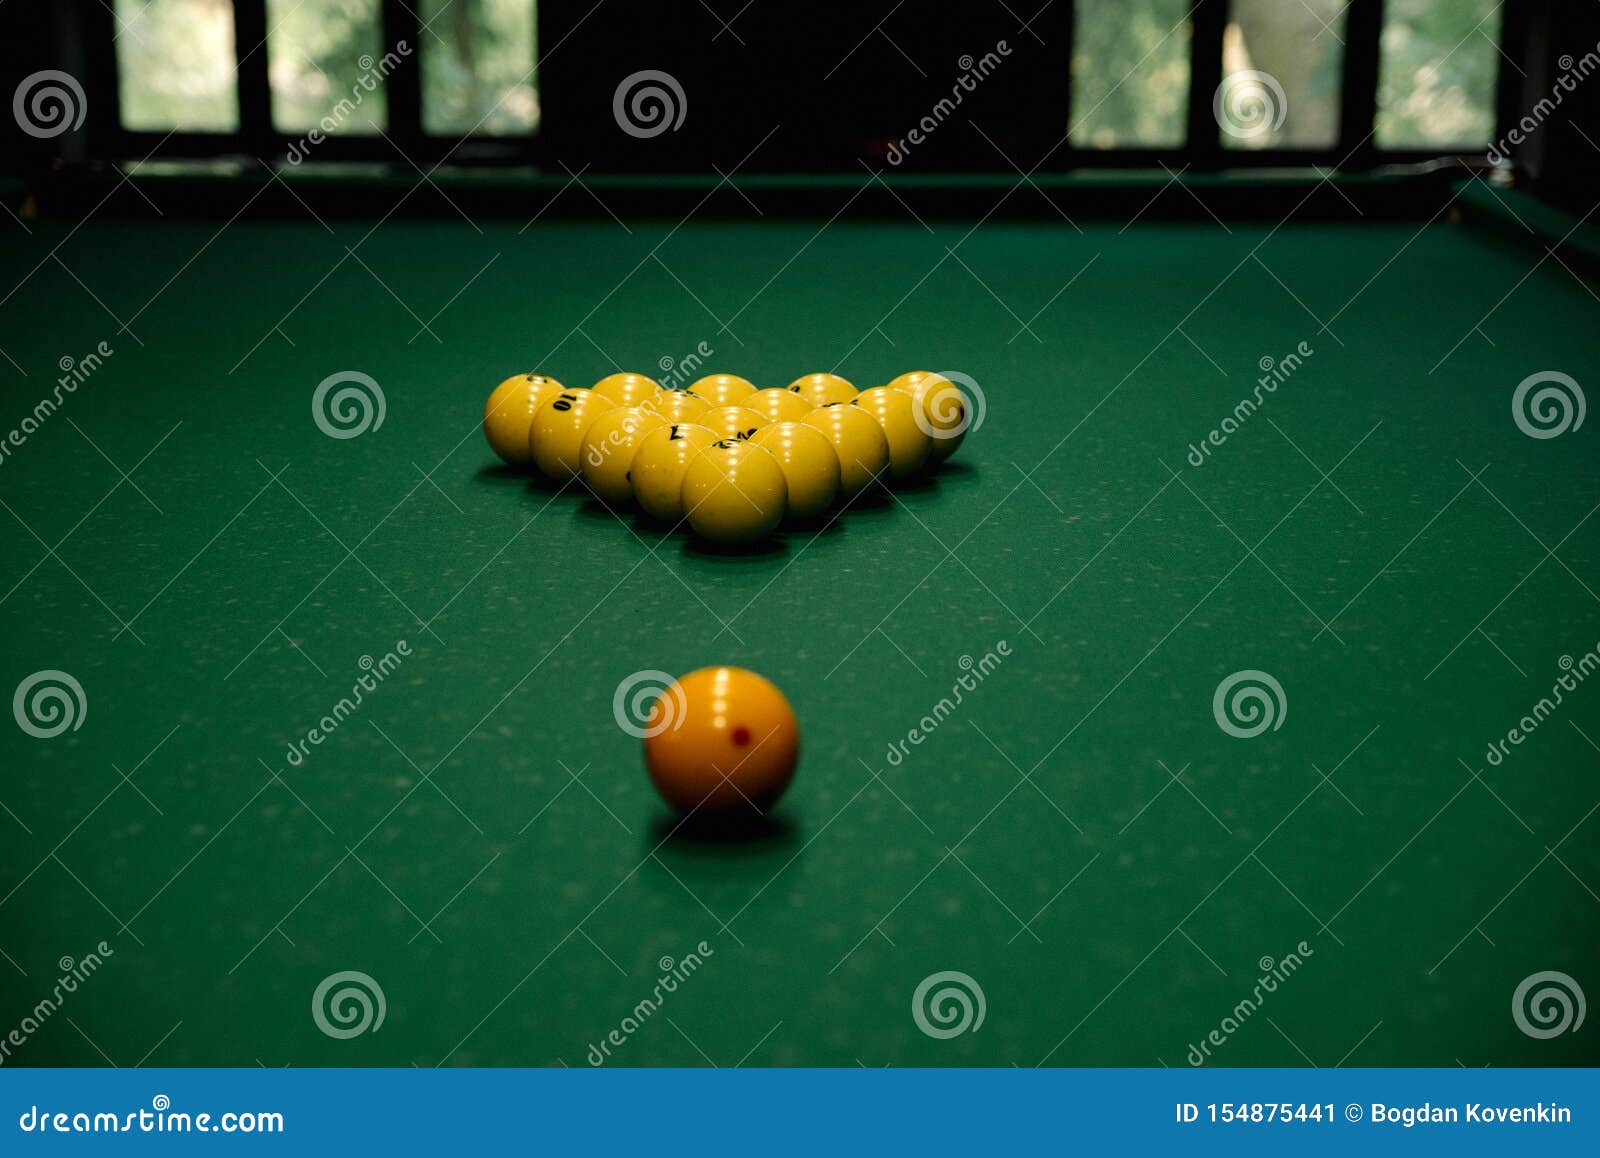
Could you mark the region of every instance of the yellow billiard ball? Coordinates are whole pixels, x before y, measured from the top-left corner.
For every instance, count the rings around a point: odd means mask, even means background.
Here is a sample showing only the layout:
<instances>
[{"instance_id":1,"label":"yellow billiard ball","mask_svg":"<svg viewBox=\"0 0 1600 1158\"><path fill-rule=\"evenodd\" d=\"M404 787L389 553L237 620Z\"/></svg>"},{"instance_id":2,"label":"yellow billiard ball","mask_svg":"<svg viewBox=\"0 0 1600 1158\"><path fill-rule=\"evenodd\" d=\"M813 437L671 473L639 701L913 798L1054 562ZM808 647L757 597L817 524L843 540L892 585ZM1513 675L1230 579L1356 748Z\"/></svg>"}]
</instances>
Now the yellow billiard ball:
<instances>
[{"instance_id":1,"label":"yellow billiard ball","mask_svg":"<svg viewBox=\"0 0 1600 1158\"><path fill-rule=\"evenodd\" d=\"M907 393L886 386L869 389L857 395L850 404L870 413L883 429L888 444L890 461L888 477L892 479L904 479L918 472L929 458L933 440L922 427L917 401Z\"/></svg>"},{"instance_id":2,"label":"yellow billiard ball","mask_svg":"<svg viewBox=\"0 0 1600 1158\"><path fill-rule=\"evenodd\" d=\"M943 376L926 371L914 371L899 376L888 385L911 396L919 408L923 427L932 437L931 460L937 463L950 457L960 446L971 423L969 402L960 388Z\"/></svg>"},{"instance_id":3,"label":"yellow billiard ball","mask_svg":"<svg viewBox=\"0 0 1600 1158\"><path fill-rule=\"evenodd\" d=\"M857 388L846 379L830 373L811 373L797 379L786 388L791 392L797 394L815 408L837 403L849 402L858 393Z\"/></svg>"},{"instance_id":4,"label":"yellow billiard ball","mask_svg":"<svg viewBox=\"0 0 1600 1158\"><path fill-rule=\"evenodd\" d=\"M567 390L556 395L540 407L530 423L529 436L532 455L540 471L553 481L566 482L576 477L582 469L582 444L589 425L605 412L616 407L611 399L588 390Z\"/></svg>"},{"instance_id":5,"label":"yellow billiard ball","mask_svg":"<svg viewBox=\"0 0 1600 1158\"><path fill-rule=\"evenodd\" d=\"M539 374L525 373L505 379L492 392L485 405L483 427L487 441L496 454L509 465L520 468L531 466L533 461L529 441L529 427L534 414L542 404L565 388L556 380Z\"/></svg>"},{"instance_id":6,"label":"yellow billiard ball","mask_svg":"<svg viewBox=\"0 0 1600 1158\"><path fill-rule=\"evenodd\" d=\"M899 375L887 383L890 388L902 390L908 393L914 393L916 389L923 381L937 377L932 371L917 370L904 373Z\"/></svg>"},{"instance_id":7,"label":"yellow billiard ball","mask_svg":"<svg viewBox=\"0 0 1600 1158\"><path fill-rule=\"evenodd\" d=\"M630 471L633 494L640 507L649 515L657 519L675 523L683 518L682 491L683 478L690 460L718 440L719 435L707 427L679 422L649 432L640 443L632 462Z\"/></svg>"},{"instance_id":8,"label":"yellow billiard ball","mask_svg":"<svg viewBox=\"0 0 1600 1158\"><path fill-rule=\"evenodd\" d=\"M626 407L640 405L662 391L660 385L653 379L643 375L625 372L610 375L595 383L591 389L597 394L611 399L615 404Z\"/></svg>"},{"instance_id":9,"label":"yellow billiard ball","mask_svg":"<svg viewBox=\"0 0 1600 1158\"><path fill-rule=\"evenodd\" d=\"M633 494L629 473L636 450L649 433L668 424L666 419L644 407L618 407L602 414L589 425L582 442L582 475L589 488L602 502L613 505L627 502Z\"/></svg>"},{"instance_id":10,"label":"yellow billiard ball","mask_svg":"<svg viewBox=\"0 0 1600 1158\"><path fill-rule=\"evenodd\" d=\"M792 707L777 686L756 673L736 667L719 666L699 669L673 682L653 706L643 745L647 773L660 795L681 814L698 816L761 815L779 799L793 779L799 756L798 726Z\"/></svg>"},{"instance_id":11,"label":"yellow billiard ball","mask_svg":"<svg viewBox=\"0 0 1600 1158\"><path fill-rule=\"evenodd\" d=\"M756 391L754 384L739 376L727 374L714 374L700 378L689 386L689 392L703 398L713 407L735 405Z\"/></svg>"},{"instance_id":12,"label":"yellow billiard ball","mask_svg":"<svg viewBox=\"0 0 1600 1158\"><path fill-rule=\"evenodd\" d=\"M853 496L888 470L890 459L888 442L881 426L869 412L847 404L836 403L816 408L800 421L816 428L829 439L839 459L841 471L841 494L847 498Z\"/></svg>"},{"instance_id":13,"label":"yellow billiard ball","mask_svg":"<svg viewBox=\"0 0 1600 1158\"><path fill-rule=\"evenodd\" d=\"M771 422L784 422L797 421L815 407L796 392L782 388L769 388L760 390L744 399L739 405L760 412Z\"/></svg>"},{"instance_id":14,"label":"yellow billiard ball","mask_svg":"<svg viewBox=\"0 0 1600 1158\"><path fill-rule=\"evenodd\" d=\"M697 534L712 542L728 544L756 543L776 530L786 511L787 485L782 469L771 453L742 439L725 438L713 443L690 460L683 477L682 503L687 519Z\"/></svg>"},{"instance_id":15,"label":"yellow billiard ball","mask_svg":"<svg viewBox=\"0 0 1600 1158\"><path fill-rule=\"evenodd\" d=\"M760 412L740 406L728 405L710 409L696 418L694 422L717 431L721 437L747 439L759 428L768 424L769 419Z\"/></svg>"},{"instance_id":16,"label":"yellow billiard ball","mask_svg":"<svg viewBox=\"0 0 1600 1158\"><path fill-rule=\"evenodd\" d=\"M681 390L663 390L639 404L644 408L660 415L669 423L693 423L712 406L701 397Z\"/></svg>"},{"instance_id":17,"label":"yellow billiard ball","mask_svg":"<svg viewBox=\"0 0 1600 1158\"><path fill-rule=\"evenodd\" d=\"M815 518L827 510L839 493L841 473L839 461L831 441L818 429L802 422L786 421L762 427L750 440L751 445L761 447L772 454L783 471L788 490L788 509L791 517L802 520Z\"/></svg>"}]
</instances>

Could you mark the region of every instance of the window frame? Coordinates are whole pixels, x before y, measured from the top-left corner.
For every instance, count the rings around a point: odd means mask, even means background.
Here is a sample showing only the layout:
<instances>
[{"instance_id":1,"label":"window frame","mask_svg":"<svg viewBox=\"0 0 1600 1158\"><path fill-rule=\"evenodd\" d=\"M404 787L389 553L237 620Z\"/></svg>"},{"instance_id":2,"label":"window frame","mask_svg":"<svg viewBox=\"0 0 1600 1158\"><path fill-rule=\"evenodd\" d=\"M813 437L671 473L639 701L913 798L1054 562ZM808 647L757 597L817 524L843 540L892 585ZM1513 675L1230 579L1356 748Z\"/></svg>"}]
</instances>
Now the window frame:
<instances>
[{"instance_id":1,"label":"window frame","mask_svg":"<svg viewBox=\"0 0 1600 1158\"><path fill-rule=\"evenodd\" d=\"M1078 6L1071 0L1058 0L1051 24L1064 43L1060 79L1064 98L1055 109L1018 110L1019 121L1035 136L1044 171L1166 168L1192 172L1293 167L1357 171L1379 166L1486 155L1491 142L1409 148L1381 148L1375 137L1384 0L1350 0L1347 9L1336 143L1324 148L1225 149L1212 112L1212 96L1222 80L1222 44L1230 13L1230 0L1193 0L1186 141L1176 146L1094 148L1066 140L1073 114L1070 67ZM238 71L239 130L235 133L127 130L121 123L115 16L108 2L80 0L73 18L81 31L86 78L100 97L90 103L88 154L109 160L246 157L272 161L284 157L299 137L273 127L268 73L266 0L234 0L236 57L245 54ZM555 102L559 124L550 121L550 104L541 98L541 124L528 134L431 135L422 128L421 22L409 0L379 0L383 48L391 52L402 41L418 46L385 81L389 123L384 134L347 133L324 138L311 156L315 162L387 162L402 165L538 165L547 161L550 136L569 142L610 127L610 112ZM1493 139L1500 139L1517 115L1521 87L1507 61L1523 58L1529 30L1530 0L1506 0L1502 6ZM537 9L536 51L563 39L587 20L589 6L568 0L542 0ZM947 156L947 172L993 172L994 155L977 149Z\"/></svg>"}]
</instances>

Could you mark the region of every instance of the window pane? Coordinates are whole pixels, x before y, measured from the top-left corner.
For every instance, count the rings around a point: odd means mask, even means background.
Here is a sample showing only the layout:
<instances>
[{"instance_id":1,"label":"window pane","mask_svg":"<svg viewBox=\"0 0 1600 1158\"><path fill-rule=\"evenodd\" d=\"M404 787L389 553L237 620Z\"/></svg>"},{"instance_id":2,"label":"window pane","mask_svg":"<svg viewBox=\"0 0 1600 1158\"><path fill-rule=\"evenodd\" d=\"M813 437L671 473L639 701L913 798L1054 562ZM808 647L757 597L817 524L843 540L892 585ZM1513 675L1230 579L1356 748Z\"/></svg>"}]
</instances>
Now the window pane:
<instances>
[{"instance_id":1,"label":"window pane","mask_svg":"<svg viewBox=\"0 0 1600 1158\"><path fill-rule=\"evenodd\" d=\"M1232 22L1225 28L1223 50L1223 82L1214 102L1223 145L1232 148L1313 147L1333 145L1337 139L1346 0L1232 0Z\"/></svg>"},{"instance_id":2,"label":"window pane","mask_svg":"<svg viewBox=\"0 0 1600 1158\"><path fill-rule=\"evenodd\" d=\"M379 0L267 0L268 54L273 123L281 131L297 133L316 127L327 133L374 133L388 124L381 61L383 57Z\"/></svg>"},{"instance_id":3,"label":"window pane","mask_svg":"<svg viewBox=\"0 0 1600 1158\"><path fill-rule=\"evenodd\" d=\"M1182 145L1186 137L1192 0L1079 0L1076 6L1074 49L1072 63L1072 143L1081 147L1138 147Z\"/></svg>"},{"instance_id":4,"label":"window pane","mask_svg":"<svg viewBox=\"0 0 1600 1158\"><path fill-rule=\"evenodd\" d=\"M1382 38L1376 141L1386 147L1424 147L1434 145L1471 145L1487 143L1493 131L1495 87L1499 64L1500 4L1494 0L1387 0Z\"/></svg>"},{"instance_id":5,"label":"window pane","mask_svg":"<svg viewBox=\"0 0 1600 1158\"><path fill-rule=\"evenodd\" d=\"M445 134L489 133L512 134L528 132L539 123L538 94L534 75L536 25L534 0L423 0L418 10L422 23L423 126L426 132Z\"/></svg>"},{"instance_id":6,"label":"window pane","mask_svg":"<svg viewBox=\"0 0 1600 1158\"><path fill-rule=\"evenodd\" d=\"M238 126L233 10L231 0L116 0L114 8L122 126L139 131L234 131Z\"/></svg>"}]
</instances>

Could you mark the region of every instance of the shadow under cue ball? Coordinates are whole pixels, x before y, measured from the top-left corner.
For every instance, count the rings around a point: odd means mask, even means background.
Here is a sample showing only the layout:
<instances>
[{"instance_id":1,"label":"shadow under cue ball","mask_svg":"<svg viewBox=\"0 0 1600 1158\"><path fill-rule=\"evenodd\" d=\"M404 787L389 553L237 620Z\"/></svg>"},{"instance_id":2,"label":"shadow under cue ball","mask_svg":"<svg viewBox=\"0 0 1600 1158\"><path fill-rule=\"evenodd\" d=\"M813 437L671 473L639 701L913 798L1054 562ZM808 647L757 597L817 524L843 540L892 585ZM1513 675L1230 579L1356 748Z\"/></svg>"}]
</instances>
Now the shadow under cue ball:
<instances>
[{"instance_id":1,"label":"shadow under cue ball","mask_svg":"<svg viewBox=\"0 0 1600 1158\"><path fill-rule=\"evenodd\" d=\"M798 760L799 742L797 721L788 700L772 682L749 670L725 665L698 669L673 682L655 703L645 730L644 751L647 772L660 795L680 813L707 816L762 814L781 797L793 778Z\"/></svg>"}]
</instances>

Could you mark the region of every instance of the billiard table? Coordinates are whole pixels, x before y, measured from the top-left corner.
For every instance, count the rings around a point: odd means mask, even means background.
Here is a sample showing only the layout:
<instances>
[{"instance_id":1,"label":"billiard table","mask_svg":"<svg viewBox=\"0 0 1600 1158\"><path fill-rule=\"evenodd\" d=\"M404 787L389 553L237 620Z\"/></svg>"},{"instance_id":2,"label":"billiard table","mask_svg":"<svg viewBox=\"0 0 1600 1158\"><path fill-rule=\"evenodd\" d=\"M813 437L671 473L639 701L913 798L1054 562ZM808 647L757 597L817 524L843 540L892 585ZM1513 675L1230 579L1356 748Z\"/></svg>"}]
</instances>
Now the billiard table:
<instances>
[{"instance_id":1,"label":"billiard table","mask_svg":"<svg viewBox=\"0 0 1600 1158\"><path fill-rule=\"evenodd\" d=\"M1546 1034L1562 984L1600 992L1600 791L1600 595L1600 431L1577 410L1600 365L1594 269L1526 197L1471 177L1417 211L1370 213L1372 180L1307 176L1304 188L1351 201L1352 213L1301 217L1290 194L1243 215L1142 211L1147 201L1211 205L1204 177L1082 187L1121 214L983 212L981 187L956 212L924 213L911 190L864 178L883 216L789 207L780 179L714 183L765 212L695 213L696 188L652 214L652 188L563 178L562 213L385 215L348 191L333 205L314 173L256 175L283 215L181 194L155 173L117 194L128 211L54 215L13 196L0 257L0 338L9 389L0 490L9 537L0 575L12 715L0 740L0 1033L15 1027L6 1065L1526 1066L1600 1063L1594 1032ZM484 397L506 375L535 368L578 386L621 368L671 381L726 370L767 386L830 369L865 387L918 367L968 375L980 420L944 469L748 551L722 551L499 465L479 431ZM799 775L768 818L734 831L680 825L654 793L614 700L632 677L724 663L758 670L784 689L801 722Z\"/></svg>"}]
</instances>

